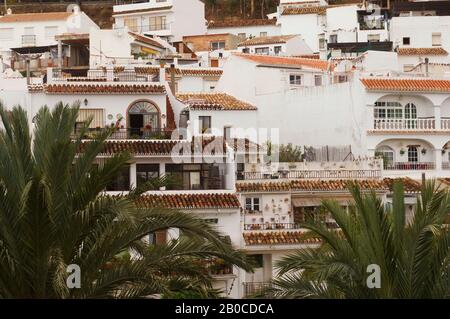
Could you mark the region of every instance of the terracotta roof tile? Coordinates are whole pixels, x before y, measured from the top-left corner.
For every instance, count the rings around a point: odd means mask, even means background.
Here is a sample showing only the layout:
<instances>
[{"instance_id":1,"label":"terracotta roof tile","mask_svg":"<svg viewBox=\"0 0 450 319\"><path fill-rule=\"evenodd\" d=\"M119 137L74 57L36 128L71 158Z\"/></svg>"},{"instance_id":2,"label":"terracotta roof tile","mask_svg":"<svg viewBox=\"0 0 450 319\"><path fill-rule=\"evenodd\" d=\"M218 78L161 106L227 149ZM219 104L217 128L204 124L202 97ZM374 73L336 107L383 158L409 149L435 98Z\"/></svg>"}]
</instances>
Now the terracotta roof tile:
<instances>
[{"instance_id":1,"label":"terracotta roof tile","mask_svg":"<svg viewBox=\"0 0 450 319\"><path fill-rule=\"evenodd\" d=\"M320 244L321 240L317 237L313 237L306 231L269 231L267 232L244 232L243 235L246 245L273 245L306 244Z\"/></svg>"},{"instance_id":2,"label":"terracotta roof tile","mask_svg":"<svg viewBox=\"0 0 450 319\"><path fill-rule=\"evenodd\" d=\"M179 209L202 209L211 208L234 209L240 208L240 203L236 194L231 194L211 193L209 194L153 194L140 196L137 201L137 205L143 207L159 207Z\"/></svg>"},{"instance_id":3,"label":"terracotta roof tile","mask_svg":"<svg viewBox=\"0 0 450 319\"><path fill-rule=\"evenodd\" d=\"M447 51L441 47L433 47L431 48L398 48L397 51L398 55L406 56L413 55L448 55Z\"/></svg>"},{"instance_id":4,"label":"terracotta roof tile","mask_svg":"<svg viewBox=\"0 0 450 319\"><path fill-rule=\"evenodd\" d=\"M313 6L309 7L290 7L286 8L283 10L282 15L295 15L314 14L322 15L326 14L326 11L327 7L325 6Z\"/></svg>"},{"instance_id":5,"label":"terracotta roof tile","mask_svg":"<svg viewBox=\"0 0 450 319\"><path fill-rule=\"evenodd\" d=\"M240 182L236 183L236 188L238 192L272 192L283 191L287 192L294 191L346 191L349 182L356 182L362 190L392 191L394 179L388 178L383 179L346 180L342 179L316 180L298 179L276 182L271 181L251 182ZM420 192L420 183L409 178L402 178L404 186L406 192Z\"/></svg>"},{"instance_id":6,"label":"terracotta roof tile","mask_svg":"<svg viewBox=\"0 0 450 319\"><path fill-rule=\"evenodd\" d=\"M25 22L48 21L61 20L65 20L73 14L70 12L46 12L44 13L31 13L13 14L7 15L0 17L0 23L6 23Z\"/></svg>"},{"instance_id":7,"label":"terracotta roof tile","mask_svg":"<svg viewBox=\"0 0 450 319\"><path fill-rule=\"evenodd\" d=\"M202 110L256 110L256 107L246 102L241 101L230 95L223 93L181 93L177 95L177 99L182 102L188 105L191 109Z\"/></svg>"},{"instance_id":8,"label":"terracotta roof tile","mask_svg":"<svg viewBox=\"0 0 450 319\"><path fill-rule=\"evenodd\" d=\"M365 78L360 80L367 90L376 91L397 91L420 92L450 92L450 80L424 79L417 79L395 78Z\"/></svg>"},{"instance_id":9,"label":"terracotta roof tile","mask_svg":"<svg viewBox=\"0 0 450 319\"><path fill-rule=\"evenodd\" d=\"M233 20L229 19L231 20L213 21L209 21L208 26L208 28L221 28L236 27L255 26L272 25L276 25L276 19L235 19Z\"/></svg>"},{"instance_id":10,"label":"terracotta roof tile","mask_svg":"<svg viewBox=\"0 0 450 319\"><path fill-rule=\"evenodd\" d=\"M304 58L284 57L271 56L263 55L253 55L249 54L235 53L235 55L240 57L262 65L286 66L301 67L307 67L324 71L328 70L328 62L325 60ZM333 69L333 65L331 65L331 69Z\"/></svg>"},{"instance_id":11,"label":"terracotta roof tile","mask_svg":"<svg viewBox=\"0 0 450 319\"><path fill-rule=\"evenodd\" d=\"M44 86L44 92L48 94L165 94L166 92L164 85L150 84L101 84L49 84Z\"/></svg>"},{"instance_id":12,"label":"terracotta roof tile","mask_svg":"<svg viewBox=\"0 0 450 319\"><path fill-rule=\"evenodd\" d=\"M283 36L269 36L257 37L249 39L240 43L238 46L250 46L254 45L271 44L281 44L285 43L296 36L297 35L285 35Z\"/></svg>"}]
</instances>

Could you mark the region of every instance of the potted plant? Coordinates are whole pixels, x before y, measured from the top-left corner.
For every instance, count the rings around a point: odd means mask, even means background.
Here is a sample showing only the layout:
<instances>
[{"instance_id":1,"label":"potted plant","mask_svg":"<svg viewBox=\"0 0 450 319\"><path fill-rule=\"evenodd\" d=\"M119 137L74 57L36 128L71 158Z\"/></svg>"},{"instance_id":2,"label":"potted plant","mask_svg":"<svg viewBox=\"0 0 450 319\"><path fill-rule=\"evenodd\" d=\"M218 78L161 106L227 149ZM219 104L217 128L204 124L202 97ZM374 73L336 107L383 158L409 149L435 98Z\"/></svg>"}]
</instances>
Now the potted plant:
<instances>
[{"instance_id":1,"label":"potted plant","mask_svg":"<svg viewBox=\"0 0 450 319\"><path fill-rule=\"evenodd\" d=\"M427 149L425 148L424 147L421 151L422 155L425 155L427 153Z\"/></svg>"},{"instance_id":2,"label":"potted plant","mask_svg":"<svg viewBox=\"0 0 450 319\"><path fill-rule=\"evenodd\" d=\"M405 154L405 150L403 149L404 148L400 149L400 155L404 155Z\"/></svg>"}]
</instances>

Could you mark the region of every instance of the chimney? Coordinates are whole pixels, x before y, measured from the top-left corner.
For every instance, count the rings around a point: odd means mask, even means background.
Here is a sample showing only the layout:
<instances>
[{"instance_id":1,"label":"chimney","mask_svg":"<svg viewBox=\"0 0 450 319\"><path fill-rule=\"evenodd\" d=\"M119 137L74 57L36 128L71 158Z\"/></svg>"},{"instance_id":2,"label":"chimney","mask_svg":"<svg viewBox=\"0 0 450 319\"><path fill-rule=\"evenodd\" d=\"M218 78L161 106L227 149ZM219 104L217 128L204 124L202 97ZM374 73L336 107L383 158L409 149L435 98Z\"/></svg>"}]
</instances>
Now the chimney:
<instances>
[{"instance_id":1,"label":"chimney","mask_svg":"<svg viewBox=\"0 0 450 319\"><path fill-rule=\"evenodd\" d=\"M12 13L12 9L10 8L9 7L6 11L6 15L11 15ZM6 0L5 3L6 5Z\"/></svg>"},{"instance_id":2,"label":"chimney","mask_svg":"<svg viewBox=\"0 0 450 319\"><path fill-rule=\"evenodd\" d=\"M428 77L429 75L429 58L425 58L425 76Z\"/></svg>"}]
</instances>

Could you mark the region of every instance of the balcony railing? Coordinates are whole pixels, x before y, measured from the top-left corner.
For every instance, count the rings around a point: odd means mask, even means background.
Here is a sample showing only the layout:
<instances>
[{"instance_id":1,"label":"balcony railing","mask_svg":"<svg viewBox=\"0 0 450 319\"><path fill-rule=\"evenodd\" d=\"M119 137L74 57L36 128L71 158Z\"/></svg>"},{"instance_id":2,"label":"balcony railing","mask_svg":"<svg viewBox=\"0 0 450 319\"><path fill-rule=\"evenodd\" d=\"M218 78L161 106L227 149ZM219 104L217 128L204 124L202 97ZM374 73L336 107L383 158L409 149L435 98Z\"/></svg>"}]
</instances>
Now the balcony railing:
<instances>
[{"instance_id":1,"label":"balcony railing","mask_svg":"<svg viewBox=\"0 0 450 319\"><path fill-rule=\"evenodd\" d=\"M32 46L36 46L36 36L34 35L22 35L22 45L23 47Z\"/></svg>"},{"instance_id":2,"label":"balcony railing","mask_svg":"<svg viewBox=\"0 0 450 319\"><path fill-rule=\"evenodd\" d=\"M272 287L272 284L269 282L245 282L243 283L244 289L244 298L247 297L256 296L261 294Z\"/></svg>"},{"instance_id":3,"label":"balcony railing","mask_svg":"<svg viewBox=\"0 0 450 319\"><path fill-rule=\"evenodd\" d=\"M160 81L158 77L154 75L140 74L133 71L115 71L110 75L104 70L89 70L86 77L71 76L57 69L54 69L52 75L53 81L83 82L105 82L109 81L118 82L155 82Z\"/></svg>"},{"instance_id":4,"label":"balcony railing","mask_svg":"<svg viewBox=\"0 0 450 319\"><path fill-rule=\"evenodd\" d=\"M163 128L147 129L124 128L124 129L114 129L109 137L109 139L115 140L136 139L171 139L172 130L167 129ZM106 129L98 128L100 129L92 129L85 133L82 137L84 139L93 139L100 134L105 132ZM82 132L78 131L75 131L72 136L72 138L78 138Z\"/></svg>"},{"instance_id":5,"label":"balcony railing","mask_svg":"<svg viewBox=\"0 0 450 319\"><path fill-rule=\"evenodd\" d=\"M406 131L415 130L435 130L435 119L385 119L381 120L379 119L374 119L374 130L402 130Z\"/></svg>"},{"instance_id":6,"label":"balcony railing","mask_svg":"<svg viewBox=\"0 0 450 319\"><path fill-rule=\"evenodd\" d=\"M257 172L242 172L238 173L238 180L274 179L284 178L293 179L320 179L337 178L360 179L375 179L381 177L381 170L294 170L292 171L287 171L271 173Z\"/></svg>"},{"instance_id":7,"label":"balcony railing","mask_svg":"<svg viewBox=\"0 0 450 319\"><path fill-rule=\"evenodd\" d=\"M448 118L442 118L441 121L441 129L444 130L450 130L450 119Z\"/></svg>"},{"instance_id":8,"label":"balcony railing","mask_svg":"<svg viewBox=\"0 0 450 319\"><path fill-rule=\"evenodd\" d=\"M384 170L433 170L435 167L435 163L431 162L396 162L394 163L386 163L384 168L386 169Z\"/></svg>"},{"instance_id":9,"label":"balcony railing","mask_svg":"<svg viewBox=\"0 0 450 319\"><path fill-rule=\"evenodd\" d=\"M294 223L262 223L258 224L244 224L244 230L269 230L286 229L290 230L295 229L301 229L299 225Z\"/></svg>"}]
</instances>

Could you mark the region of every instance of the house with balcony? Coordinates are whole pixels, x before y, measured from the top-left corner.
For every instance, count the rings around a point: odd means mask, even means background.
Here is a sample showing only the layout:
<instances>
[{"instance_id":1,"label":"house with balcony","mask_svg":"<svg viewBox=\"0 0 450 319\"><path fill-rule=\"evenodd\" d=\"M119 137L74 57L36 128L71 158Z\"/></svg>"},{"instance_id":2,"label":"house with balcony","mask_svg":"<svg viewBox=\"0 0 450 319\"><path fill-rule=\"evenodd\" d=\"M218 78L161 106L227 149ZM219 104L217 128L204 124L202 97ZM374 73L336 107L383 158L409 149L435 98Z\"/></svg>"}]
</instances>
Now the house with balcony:
<instances>
[{"instance_id":1,"label":"house with balcony","mask_svg":"<svg viewBox=\"0 0 450 319\"><path fill-rule=\"evenodd\" d=\"M311 56L313 52L299 35L286 35L282 36L277 36L257 37L249 39L238 44L238 48L240 52L250 54L284 56Z\"/></svg>"},{"instance_id":2,"label":"house with balcony","mask_svg":"<svg viewBox=\"0 0 450 319\"><path fill-rule=\"evenodd\" d=\"M318 248L321 244L320 240L310 235L307 230L301 227L301 223L313 220L318 222L322 222L330 229L339 231L338 226L322 206L322 200L335 200L346 210L354 203L347 188L350 182L354 183L359 186L363 193L375 192L376 196L386 203L392 203L391 194L394 180L387 178L383 179L378 177L358 177L351 179L332 178L326 170L322 170L322 177L314 178L310 175L298 176L294 178L290 176L276 181L267 179L238 181L236 187L243 209L243 227L242 234L243 240L242 249L248 254L254 257L258 266L253 273L242 273L243 282L242 293L243 297L248 297L271 285L270 280L276 276L275 263L290 253L303 248ZM411 218L416 204L416 196L420 189L420 183L404 177L406 213L407 219Z\"/></svg>"},{"instance_id":3,"label":"house with balcony","mask_svg":"<svg viewBox=\"0 0 450 319\"><path fill-rule=\"evenodd\" d=\"M87 34L91 28L99 28L85 13L80 11L78 7L74 7L73 11L65 12L32 13L14 14L10 9L5 16L0 17L0 54L3 58L3 62L11 68L18 71L25 72L29 60L29 69L44 74L47 67L56 67L60 62L62 67L69 66L73 62L72 58L75 53L70 47L70 44L63 45L60 39L56 39L56 36L62 34ZM84 64L84 60L79 62Z\"/></svg>"},{"instance_id":4,"label":"house with balcony","mask_svg":"<svg viewBox=\"0 0 450 319\"><path fill-rule=\"evenodd\" d=\"M182 36L206 34L206 22L204 14L205 9L203 1L197 0L149 0L145 1L132 2L128 4L122 4L113 6L114 29L119 29L127 27L129 31L147 35L151 35L160 37L172 43L182 41Z\"/></svg>"},{"instance_id":5,"label":"house with balcony","mask_svg":"<svg viewBox=\"0 0 450 319\"><path fill-rule=\"evenodd\" d=\"M367 77L360 79L366 91L366 105L370 112L366 112L370 116L369 127L367 133L367 146L370 154L383 157L386 176L402 176L406 175L415 178L419 178L423 172L429 177L444 177L449 174L450 160L448 148L450 144L448 140L450 113L450 80L434 78Z\"/></svg>"}]
</instances>

